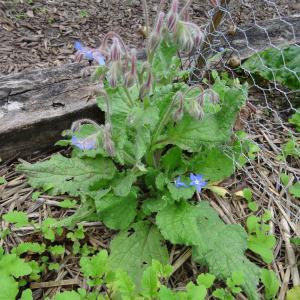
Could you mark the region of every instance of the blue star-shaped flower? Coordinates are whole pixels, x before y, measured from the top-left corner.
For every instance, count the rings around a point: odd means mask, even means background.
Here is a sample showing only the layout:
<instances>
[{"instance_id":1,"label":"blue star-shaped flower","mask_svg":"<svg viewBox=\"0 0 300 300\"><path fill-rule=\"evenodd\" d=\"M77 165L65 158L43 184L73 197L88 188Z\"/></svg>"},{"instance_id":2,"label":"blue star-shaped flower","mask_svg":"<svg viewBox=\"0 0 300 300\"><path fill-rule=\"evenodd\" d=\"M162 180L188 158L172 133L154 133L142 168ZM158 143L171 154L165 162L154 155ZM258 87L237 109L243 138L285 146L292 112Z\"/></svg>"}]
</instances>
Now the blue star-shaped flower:
<instances>
[{"instance_id":1,"label":"blue star-shaped flower","mask_svg":"<svg viewBox=\"0 0 300 300\"><path fill-rule=\"evenodd\" d=\"M186 187L186 185L183 181L182 183L180 176L178 176L175 181L176 182L174 182L176 187L178 188L182 187Z\"/></svg>"},{"instance_id":2,"label":"blue star-shaped flower","mask_svg":"<svg viewBox=\"0 0 300 300\"><path fill-rule=\"evenodd\" d=\"M197 192L201 192L201 189L207 185L207 182L204 180L202 175L198 174L195 175L191 173L190 176L190 180L191 180L190 184L191 186L195 186L195 187L197 191Z\"/></svg>"},{"instance_id":3,"label":"blue star-shaped flower","mask_svg":"<svg viewBox=\"0 0 300 300\"><path fill-rule=\"evenodd\" d=\"M91 150L96 148L96 139L94 138L89 137L82 139L77 138L76 136L72 136L71 143L72 145L77 147L82 150Z\"/></svg>"},{"instance_id":4,"label":"blue star-shaped flower","mask_svg":"<svg viewBox=\"0 0 300 300\"><path fill-rule=\"evenodd\" d=\"M76 41L74 45L74 48L80 53L82 53L85 58L90 61L96 60L97 61L99 65L105 65L105 59L103 55L96 49L90 49L86 47L78 41Z\"/></svg>"}]
</instances>

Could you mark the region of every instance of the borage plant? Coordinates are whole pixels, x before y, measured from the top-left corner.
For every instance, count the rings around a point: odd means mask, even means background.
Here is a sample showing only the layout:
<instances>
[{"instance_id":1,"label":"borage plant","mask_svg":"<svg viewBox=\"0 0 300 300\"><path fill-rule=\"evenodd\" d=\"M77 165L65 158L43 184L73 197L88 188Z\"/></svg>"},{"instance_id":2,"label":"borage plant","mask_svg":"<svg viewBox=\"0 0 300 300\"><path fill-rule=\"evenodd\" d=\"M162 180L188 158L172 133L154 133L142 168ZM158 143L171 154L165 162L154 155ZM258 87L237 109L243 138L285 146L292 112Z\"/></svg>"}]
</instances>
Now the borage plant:
<instances>
[{"instance_id":1,"label":"borage plant","mask_svg":"<svg viewBox=\"0 0 300 300\"><path fill-rule=\"evenodd\" d=\"M92 77L98 84L94 92L99 107L105 114L105 122L102 126L89 119L77 120L69 131L70 139L62 143L72 145L73 149L70 158L57 154L47 161L32 164L24 163L18 169L27 174L31 185L36 188L42 188L52 195L65 194L80 198L81 206L74 215L50 226L68 226L84 220L101 220L107 227L119 231L110 244L109 264L111 268L126 271L133 279L138 288L141 284L142 272L150 265L153 259L163 264L168 264L168 251L165 240L173 244L191 246L193 261L206 266L219 280L226 280L237 272L247 280L241 285L250 299L257 299L256 287L260 276L260 269L243 255L247 247L247 234L240 225L225 225L207 201L201 200L203 190L214 190L216 183L231 175L235 169L235 161L239 161L241 149L232 138L232 128L240 109L247 97L247 87L236 81L221 80L213 71L214 83L190 86L187 82L188 72L183 67L177 51L189 53L203 42L203 34L197 26L185 19L187 6L178 13L178 1L174 0L167 16L159 12L153 29L147 41L147 59L139 62L135 49L129 50L119 35L113 32L107 33L98 49L90 49L76 42L77 60L85 58L99 64Z\"/></svg>"}]
</instances>

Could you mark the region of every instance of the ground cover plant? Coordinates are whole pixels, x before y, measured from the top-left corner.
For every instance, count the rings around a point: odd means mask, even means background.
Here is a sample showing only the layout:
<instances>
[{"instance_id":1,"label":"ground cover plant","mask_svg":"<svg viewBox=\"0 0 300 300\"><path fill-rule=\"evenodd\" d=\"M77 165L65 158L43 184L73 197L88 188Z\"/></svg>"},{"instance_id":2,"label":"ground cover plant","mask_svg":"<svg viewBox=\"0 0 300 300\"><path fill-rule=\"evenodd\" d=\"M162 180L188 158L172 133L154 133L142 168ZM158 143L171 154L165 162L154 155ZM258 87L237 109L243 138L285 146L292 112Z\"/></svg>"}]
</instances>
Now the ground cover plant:
<instances>
[{"instance_id":1,"label":"ground cover plant","mask_svg":"<svg viewBox=\"0 0 300 300\"><path fill-rule=\"evenodd\" d=\"M146 61L137 61L135 49L129 51L120 36L113 32L107 34L99 48L92 50L79 42L75 43L78 61L85 58L98 64L92 78L98 84L94 91L100 109L105 115L104 125L87 119L78 120L64 133L65 139L57 143L62 146L72 146L72 152L68 157L57 153L48 160L34 164L24 163L18 167L18 171L27 174L30 185L51 195L67 195L72 199L60 204L64 207L73 207L79 201L80 207L72 216L61 220L47 219L40 224L32 223L24 213L15 211L4 215L5 220L18 226L30 224L43 233L44 239L53 243L68 228L67 238L73 242L73 254L81 254L80 267L90 289L59 293L52 299L204 299L208 292L218 299L233 299L243 291L249 299L258 299L257 288L260 280L265 287L265 299L275 298L279 285L274 273L257 265L249 260L245 253L247 249L260 256L267 265L272 262L275 239L269 232L270 213L262 212L261 217L249 216L247 222L247 232L241 225L224 223L208 202L202 200L202 192L222 194L227 192L217 184L231 175L245 163L245 154L251 159L257 150L241 132L234 134L232 129L241 108L247 101L247 85L221 76L212 70L212 81L192 86L188 84L189 70L184 70L178 51L189 53L203 42L203 34L196 25L185 20L186 5L179 13L177 0L173 2L168 15L159 12L153 30L149 33ZM1 286L6 286L3 299L13 299L18 295L23 299L32 299L31 290L25 288L28 281L38 280L40 274L44 269L53 270L59 267L57 258L66 251L62 246L49 244L29 243L20 245L8 253L0 252ZM185 291L177 292L171 290L167 283L172 271L169 261L168 247L175 244L191 247L193 261L207 269L207 273L199 274L196 282L187 284ZM108 250L96 251L80 244L85 232L78 222L100 220L109 228L117 231ZM244 189L242 196L248 201L249 210L256 211L257 207L252 199L251 190ZM42 256L39 264L34 260L26 261L20 256L28 252ZM50 262L46 252L55 260ZM214 282L219 283L219 287L213 287Z\"/></svg>"}]
</instances>

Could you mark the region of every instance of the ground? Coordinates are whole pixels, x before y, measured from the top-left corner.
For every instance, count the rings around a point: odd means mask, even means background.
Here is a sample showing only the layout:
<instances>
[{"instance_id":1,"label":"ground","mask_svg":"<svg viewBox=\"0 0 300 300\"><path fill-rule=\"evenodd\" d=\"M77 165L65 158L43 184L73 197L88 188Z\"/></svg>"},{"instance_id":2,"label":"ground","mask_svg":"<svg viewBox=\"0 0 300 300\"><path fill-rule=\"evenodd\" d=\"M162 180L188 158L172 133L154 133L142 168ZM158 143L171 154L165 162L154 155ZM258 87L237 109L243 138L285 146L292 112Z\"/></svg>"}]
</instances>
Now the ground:
<instances>
[{"instance_id":1,"label":"ground","mask_svg":"<svg viewBox=\"0 0 300 300\"><path fill-rule=\"evenodd\" d=\"M104 34L112 30L120 34L127 44L141 49L145 42L140 30L144 23L142 6L140 0L84 0L80 1L40 0L6 0L0 2L0 40L1 44L0 51L0 75L21 71L25 69L40 68L64 64L74 60L74 41L79 40L91 47L99 46ZM257 1L253 0L245 1L233 0L230 5L232 22L238 25L248 24L257 21L295 14L300 11L300 3L296 0ZM200 26L205 26L209 17L209 12L212 7L208 1L194 1L191 7L191 19ZM156 14L159 1L149 0L148 3L151 21Z\"/></svg>"},{"instance_id":2,"label":"ground","mask_svg":"<svg viewBox=\"0 0 300 300\"><path fill-rule=\"evenodd\" d=\"M19 1L0 1L0 58L0 74L3 75L35 68L42 68L69 63L74 60L73 42L77 39L92 47L98 46L104 34L111 30L119 32L129 46L140 49L144 47L145 41L140 29L144 24L143 12L140 1L131 0L123 1L109 1L85 0L79 1L21 0ZM286 221L292 236L299 233L299 201L292 201L287 192L283 189L278 180L280 173L287 169L296 178L300 178L300 160L290 160L289 165L275 159L281 154L281 146L289 138L291 126L279 118L275 110L265 107L271 97L263 95L260 102L254 92L250 98L251 105L244 109L236 128L245 130L261 149L258 159L249 163L246 168L240 170L232 177L220 184L230 192L226 199L206 193L202 197L209 201L226 223L239 223L244 225L247 217L246 202L236 197L236 192L241 191L244 187L251 186L254 197L261 208L268 208L273 213L271 232L279 239L274 254L276 259L272 266L282 284L280 294L282 298L288 288L290 270L296 267L290 264L285 242L289 233L280 224ZM0 177L5 176L7 183L0 186L0 214L16 209L26 212L31 219L38 221L47 217L62 218L73 213L73 209L61 209L58 204L64 198L41 195L37 201L32 200L33 189L28 186L25 176L15 172L16 161L7 161L0 165ZM232 19L238 26L276 17L280 14L284 16L293 14L300 10L300 1L260 1L250 0L241 7L241 1L232 1ZM70 287L86 286L79 276L78 257L74 257L70 251L65 257L59 272L48 272L38 283L34 283L34 295L35 299L53 295L58 291ZM181 289L202 270L192 262L185 248L173 246L170 250L172 254L170 262L176 266L176 271L172 276L169 283L172 288ZM97 248L108 248L114 233L106 228L99 222L84 223L87 233L84 242ZM7 250L24 241L42 241L42 236L34 232L34 227L12 229L12 235L0 244ZM192 8L192 18L198 25L206 25L211 7L208 1L194 1ZM156 14L158 1L148 1L151 18ZM48 158L52 150L47 153L43 153L31 158L31 162ZM258 257L247 254L260 265L266 265ZM64 246L71 248L71 243L66 240ZM2 230L7 229L7 224L3 224Z\"/></svg>"}]
</instances>

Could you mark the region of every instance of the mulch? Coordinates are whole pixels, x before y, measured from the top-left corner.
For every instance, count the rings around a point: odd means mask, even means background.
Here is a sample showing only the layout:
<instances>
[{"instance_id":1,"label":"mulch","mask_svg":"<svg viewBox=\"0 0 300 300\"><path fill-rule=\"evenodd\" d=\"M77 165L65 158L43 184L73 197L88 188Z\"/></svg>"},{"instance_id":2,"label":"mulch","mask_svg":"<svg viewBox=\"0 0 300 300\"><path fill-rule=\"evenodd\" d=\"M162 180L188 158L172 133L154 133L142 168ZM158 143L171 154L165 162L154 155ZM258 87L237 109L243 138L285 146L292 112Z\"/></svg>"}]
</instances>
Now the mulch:
<instances>
[{"instance_id":1,"label":"mulch","mask_svg":"<svg viewBox=\"0 0 300 300\"><path fill-rule=\"evenodd\" d=\"M0 1L0 75L15 73L28 69L55 66L74 61L74 50L73 45L75 40L79 40L93 48L100 45L102 37L109 31L114 31L120 34L129 47L143 48L145 41L143 34L144 18L141 0L83 0L79 1L75 0L66 1L54 0L16 0L8 1ZM300 2L296 0L282 0L272 1L252 0L246 1L234 0L229 4L231 19L229 26L224 30L229 30L231 25L239 26L282 16L293 15L300 11ZM208 1L194 1L190 10L191 20L200 26L206 26L212 7ZM153 21L157 12L159 1L147 0L150 19ZM165 12L168 5L165 5ZM169 0L164 2L169 4ZM179 2L183 4L184 0Z\"/></svg>"},{"instance_id":2,"label":"mulch","mask_svg":"<svg viewBox=\"0 0 300 300\"><path fill-rule=\"evenodd\" d=\"M145 43L141 30L144 23L141 1L129 0L125 1L115 0L106 1L94 0L68 1L49 0L0 1L0 74L4 75L34 68L43 68L72 62L74 58L73 42L79 40L91 47L98 46L104 34L111 30L118 31L130 47L143 48ZM279 181L280 173L289 173L298 181L300 177L300 161L292 158L286 163L277 159L281 152L281 147L289 137L292 130L289 124L279 118L277 112L268 105L267 109L264 101L259 101L259 96L252 94L249 101L254 104L255 109L242 114L239 125L257 144L261 150L255 160L251 161L234 175L220 184L230 192L225 199L205 191L203 196L216 210L226 224L238 223L244 226L250 213L244 200L234 194L246 187L252 188L254 199L260 207L258 215L265 209L271 210L272 216L270 233L276 235L277 241L274 253L275 261L268 266L257 256L247 252L248 257L261 266L274 270L279 278L281 285L278 299L283 300L287 290L293 283L292 278L298 275L297 264L293 256L299 257L299 250L290 246L289 237L300 236L299 200L292 197ZM64 218L74 213L74 209L61 209L57 203L66 197L54 197L41 194L36 202L32 200L33 189L29 186L24 175L16 173L15 167L18 162L17 157L0 164L0 176L4 176L8 183L0 186L0 215L13 210L25 211L31 220L39 223L47 217ZM58 271L51 271L44 274L40 281L33 284L34 299L42 299L61 290L87 286L79 272L79 256L74 256L71 252L71 244L66 240L60 240L67 250ZM300 4L298 0L264 1L247 1L231 1L233 10L232 19L238 26L277 17L279 12L283 16L295 14L300 11ZM191 261L191 253L188 248L172 245L170 261L175 270L168 283L170 287L179 290L183 289L187 282L196 278L199 273L205 271ZM42 241L42 237L31 227L17 228L1 221L2 231L9 227L12 233L5 239L0 240L0 245L7 251L25 241ZM82 222L87 232L84 242L99 249L107 248L115 233L109 230L100 222ZM211 7L208 1L194 1L192 8L192 18L199 26L207 23ZM47 159L51 153L51 148L48 153L34 154L26 160L32 162ZM151 18L156 14L158 1L148 1Z\"/></svg>"}]
</instances>

